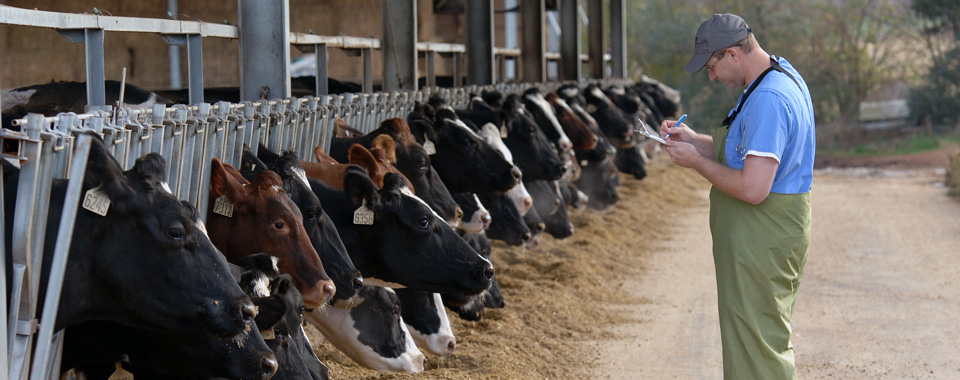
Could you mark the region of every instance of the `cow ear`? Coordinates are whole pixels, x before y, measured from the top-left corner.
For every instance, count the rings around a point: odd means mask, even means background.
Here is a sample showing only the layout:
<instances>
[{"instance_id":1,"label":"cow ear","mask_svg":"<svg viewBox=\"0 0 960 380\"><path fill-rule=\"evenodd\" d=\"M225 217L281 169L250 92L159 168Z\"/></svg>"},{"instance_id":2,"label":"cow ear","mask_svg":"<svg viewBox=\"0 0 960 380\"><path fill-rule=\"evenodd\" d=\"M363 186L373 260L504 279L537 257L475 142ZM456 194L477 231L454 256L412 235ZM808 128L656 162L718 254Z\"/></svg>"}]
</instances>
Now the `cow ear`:
<instances>
[{"instance_id":1,"label":"cow ear","mask_svg":"<svg viewBox=\"0 0 960 380\"><path fill-rule=\"evenodd\" d=\"M377 190L376 186L366 173L361 168L354 166L348 167L344 175L344 191L352 207L359 208L365 200L368 207L372 208L378 205L380 201L380 196Z\"/></svg>"},{"instance_id":2,"label":"cow ear","mask_svg":"<svg viewBox=\"0 0 960 380\"><path fill-rule=\"evenodd\" d=\"M348 162L365 168L376 167L377 162L375 158L369 150L359 144L352 144L348 152Z\"/></svg>"},{"instance_id":3,"label":"cow ear","mask_svg":"<svg viewBox=\"0 0 960 380\"><path fill-rule=\"evenodd\" d=\"M402 175L395 173L387 173L384 178L384 185L382 190L387 191L398 191L402 188L407 187L407 183Z\"/></svg>"},{"instance_id":4,"label":"cow ear","mask_svg":"<svg viewBox=\"0 0 960 380\"><path fill-rule=\"evenodd\" d=\"M266 170L262 172L252 181L251 186L252 186L260 191L269 191L272 189L276 189L283 191L284 187L282 178L275 172L271 170Z\"/></svg>"},{"instance_id":5,"label":"cow ear","mask_svg":"<svg viewBox=\"0 0 960 380\"><path fill-rule=\"evenodd\" d=\"M212 161L211 170L210 197L211 201L225 195L230 201L236 205L238 201L242 199L245 192L243 186L247 180L242 181L238 178L239 172L235 175L227 168L237 170L231 166L223 164L218 158L214 157Z\"/></svg>"},{"instance_id":6,"label":"cow ear","mask_svg":"<svg viewBox=\"0 0 960 380\"><path fill-rule=\"evenodd\" d=\"M257 157L263 162L271 167L275 167L276 162L282 157L280 155L270 150L264 145L261 142L258 147Z\"/></svg>"},{"instance_id":7,"label":"cow ear","mask_svg":"<svg viewBox=\"0 0 960 380\"><path fill-rule=\"evenodd\" d=\"M88 133L93 137L84 178L83 188L88 189L100 187L107 195L113 203L119 203L120 200L127 199L133 195L133 189L127 184L125 176L120 165L108 150L100 137L92 132Z\"/></svg>"},{"instance_id":8,"label":"cow ear","mask_svg":"<svg viewBox=\"0 0 960 380\"><path fill-rule=\"evenodd\" d=\"M371 145L371 148L379 148L385 153L387 161L392 164L396 164L397 160L396 151L396 142L390 136L384 135L380 135L375 137Z\"/></svg>"},{"instance_id":9,"label":"cow ear","mask_svg":"<svg viewBox=\"0 0 960 380\"><path fill-rule=\"evenodd\" d=\"M259 311L255 319L257 326L261 331L273 328L282 318L287 311L287 305L281 297L277 296L269 296L271 297L253 298L252 301Z\"/></svg>"},{"instance_id":10,"label":"cow ear","mask_svg":"<svg viewBox=\"0 0 960 380\"><path fill-rule=\"evenodd\" d=\"M246 174L248 173L254 176L267 169L266 164L261 160L248 148L244 148L242 153L240 169L242 173Z\"/></svg>"}]
</instances>

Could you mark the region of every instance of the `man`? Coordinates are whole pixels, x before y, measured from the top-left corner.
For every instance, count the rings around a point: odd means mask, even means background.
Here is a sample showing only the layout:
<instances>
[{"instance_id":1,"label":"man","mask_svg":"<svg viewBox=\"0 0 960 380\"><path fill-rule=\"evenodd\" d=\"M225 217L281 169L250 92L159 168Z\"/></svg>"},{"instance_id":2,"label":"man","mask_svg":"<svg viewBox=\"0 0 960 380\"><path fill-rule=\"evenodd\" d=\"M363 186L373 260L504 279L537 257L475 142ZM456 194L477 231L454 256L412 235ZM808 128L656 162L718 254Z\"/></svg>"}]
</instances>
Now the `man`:
<instances>
[{"instance_id":1,"label":"man","mask_svg":"<svg viewBox=\"0 0 960 380\"><path fill-rule=\"evenodd\" d=\"M731 14L716 14L701 24L697 32L694 55L684 69L692 73L705 68L711 81L719 80L733 88L749 85L720 128L711 135L697 134L685 125L665 120L661 126L661 136L668 137L665 148L674 163L695 170L712 183L710 221L716 270L725 379L796 379L790 324L809 246L811 221L810 193L815 149L814 113L809 91L801 75L785 59L772 56L763 50L742 18Z\"/></svg>"}]
</instances>

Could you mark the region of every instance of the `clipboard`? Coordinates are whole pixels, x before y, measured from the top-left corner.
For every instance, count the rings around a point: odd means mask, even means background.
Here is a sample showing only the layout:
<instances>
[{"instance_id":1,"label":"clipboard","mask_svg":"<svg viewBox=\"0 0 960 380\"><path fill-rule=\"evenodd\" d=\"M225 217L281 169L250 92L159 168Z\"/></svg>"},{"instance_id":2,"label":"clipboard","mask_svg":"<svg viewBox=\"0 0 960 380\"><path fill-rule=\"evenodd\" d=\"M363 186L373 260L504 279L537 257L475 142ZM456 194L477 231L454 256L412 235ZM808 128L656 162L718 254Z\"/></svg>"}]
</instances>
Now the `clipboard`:
<instances>
[{"instance_id":1,"label":"clipboard","mask_svg":"<svg viewBox=\"0 0 960 380\"><path fill-rule=\"evenodd\" d=\"M645 124L642 119L637 118L640 123L640 129L635 129L635 133L636 132L648 138L658 142L661 144L665 144L665 140L658 135L655 134L650 131Z\"/></svg>"}]
</instances>

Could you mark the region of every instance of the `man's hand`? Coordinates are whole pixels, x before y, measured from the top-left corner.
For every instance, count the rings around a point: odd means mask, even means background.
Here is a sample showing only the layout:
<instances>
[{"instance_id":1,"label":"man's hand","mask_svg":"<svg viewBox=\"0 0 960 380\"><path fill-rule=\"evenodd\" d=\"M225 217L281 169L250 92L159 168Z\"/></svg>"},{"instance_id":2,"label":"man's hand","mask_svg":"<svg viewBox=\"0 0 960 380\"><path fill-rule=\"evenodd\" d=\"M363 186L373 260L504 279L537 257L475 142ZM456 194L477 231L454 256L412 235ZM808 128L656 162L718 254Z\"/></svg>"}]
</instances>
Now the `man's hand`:
<instances>
[{"instance_id":1,"label":"man's hand","mask_svg":"<svg viewBox=\"0 0 960 380\"><path fill-rule=\"evenodd\" d=\"M664 149L670 156L671 161L680 166L687 168L693 168L696 160L704 159L703 157L692 144L684 142L678 140L683 138L681 134L672 134L668 140L666 140ZM675 128L674 130L682 131L684 128ZM688 129L685 130L692 132Z\"/></svg>"},{"instance_id":2,"label":"man's hand","mask_svg":"<svg viewBox=\"0 0 960 380\"><path fill-rule=\"evenodd\" d=\"M661 137L667 140L667 135L670 134L669 140L686 142L687 143L693 143L697 134L686 125L681 122L678 126L676 122L677 121L665 120L661 123L660 132Z\"/></svg>"}]
</instances>

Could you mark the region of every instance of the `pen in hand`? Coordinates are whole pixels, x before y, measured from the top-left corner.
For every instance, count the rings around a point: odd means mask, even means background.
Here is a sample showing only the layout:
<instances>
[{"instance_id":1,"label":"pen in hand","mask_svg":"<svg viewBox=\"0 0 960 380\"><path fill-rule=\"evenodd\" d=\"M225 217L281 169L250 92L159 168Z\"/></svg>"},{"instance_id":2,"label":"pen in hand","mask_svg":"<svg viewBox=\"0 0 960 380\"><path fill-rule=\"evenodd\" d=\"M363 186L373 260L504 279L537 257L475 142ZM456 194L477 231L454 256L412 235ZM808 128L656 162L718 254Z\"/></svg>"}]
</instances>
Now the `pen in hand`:
<instances>
[{"instance_id":1,"label":"pen in hand","mask_svg":"<svg viewBox=\"0 0 960 380\"><path fill-rule=\"evenodd\" d=\"M685 119L687 116L687 114L683 114L674 125L674 127L678 127ZM669 132L664 139L665 141L669 138L671 134Z\"/></svg>"}]
</instances>

